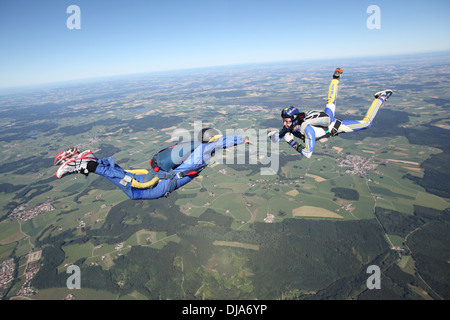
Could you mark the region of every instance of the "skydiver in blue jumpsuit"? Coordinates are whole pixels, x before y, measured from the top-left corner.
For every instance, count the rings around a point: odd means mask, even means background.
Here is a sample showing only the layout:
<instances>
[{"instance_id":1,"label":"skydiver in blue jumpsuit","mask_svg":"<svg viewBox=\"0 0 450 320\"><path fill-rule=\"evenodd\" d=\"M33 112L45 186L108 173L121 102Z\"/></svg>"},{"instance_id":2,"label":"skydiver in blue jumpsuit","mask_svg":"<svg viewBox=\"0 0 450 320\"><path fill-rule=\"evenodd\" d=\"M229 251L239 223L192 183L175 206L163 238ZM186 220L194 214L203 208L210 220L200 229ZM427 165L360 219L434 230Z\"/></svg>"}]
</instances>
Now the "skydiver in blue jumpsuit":
<instances>
[{"instance_id":1,"label":"skydiver in blue jumpsuit","mask_svg":"<svg viewBox=\"0 0 450 320\"><path fill-rule=\"evenodd\" d=\"M278 142L282 137L293 148L307 158L310 158L314 150L316 141L325 141L329 137L338 135L339 133L352 132L369 128L378 111L392 94L392 90L386 90L375 93L375 99L372 103L363 120L342 120L335 118L335 111L339 79L344 69L337 68L334 73L329 87L326 107L324 111L318 111L314 110L306 112L301 112L296 108L292 106L284 108L281 113L283 120L283 128L279 131L271 131L268 135L273 142ZM304 146L295 141L294 137L300 138L306 144Z\"/></svg>"},{"instance_id":2,"label":"skydiver in blue jumpsuit","mask_svg":"<svg viewBox=\"0 0 450 320\"><path fill-rule=\"evenodd\" d=\"M193 180L203 169L210 161L216 150L230 147L245 143L250 143L250 141L239 136L220 136L216 130L208 128L202 130L202 140L191 154L178 166L174 169L169 171L163 171L156 167L151 170L142 169L140 170L125 170L115 163L113 157L104 158L100 160L88 150L80 153L74 148L70 148L66 151L59 153L55 160L55 165L60 165L56 175L58 179L68 174L79 173L85 174L94 173L106 178L124 192L129 198L134 200L141 199L156 199L165 196L167 197L170 193Z\"/></svg>"}]
</instances>

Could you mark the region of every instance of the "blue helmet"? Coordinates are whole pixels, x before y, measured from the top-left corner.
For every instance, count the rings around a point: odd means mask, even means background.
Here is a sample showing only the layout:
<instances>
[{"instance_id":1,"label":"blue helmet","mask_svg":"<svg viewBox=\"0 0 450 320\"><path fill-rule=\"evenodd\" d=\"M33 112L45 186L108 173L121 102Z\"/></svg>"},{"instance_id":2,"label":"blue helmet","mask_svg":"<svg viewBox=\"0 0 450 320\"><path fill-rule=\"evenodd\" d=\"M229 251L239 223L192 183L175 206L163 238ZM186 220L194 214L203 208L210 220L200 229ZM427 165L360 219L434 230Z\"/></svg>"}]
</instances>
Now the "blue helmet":
<instances>
[{"instance_id":1,"label":"blue helmet","mask_svg":"<svg viewBox=\"0 0 450 320\"><path fill-rule=\"evenodd\" d=\"M299 112L299 111L296 107L290 106L285 108L284 108L281 113L281 117L284 118L290 118L292 122L292 124L291 128L299 124L305 117L305 113L303 112Z\"/></svg>"}]
</instances>

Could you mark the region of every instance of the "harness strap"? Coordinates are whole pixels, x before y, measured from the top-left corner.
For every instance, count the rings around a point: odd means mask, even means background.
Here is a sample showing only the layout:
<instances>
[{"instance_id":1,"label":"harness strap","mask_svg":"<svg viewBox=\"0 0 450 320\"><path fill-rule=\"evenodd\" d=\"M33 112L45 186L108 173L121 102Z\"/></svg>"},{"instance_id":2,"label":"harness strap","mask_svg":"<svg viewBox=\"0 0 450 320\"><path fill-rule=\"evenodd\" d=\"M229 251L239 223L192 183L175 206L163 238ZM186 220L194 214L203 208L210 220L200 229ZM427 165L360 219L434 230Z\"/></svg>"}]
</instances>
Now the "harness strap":
<instances>
[{"instance_id":1,"label":"harness strap","mask_svg":"<svg viewBox=\"0 0 450 320\"><path fill-rule=\"evenodd\" d=\"M168 186L167 190L164 195L165 197L169 196L171 192L175 190L177 184L177 180L188 176L195 177L208 165L204 165L199 167L199 168L182 171L177 173L172 169L166 173L157 173L154 171L149 171L144 169L134 170L125 170L128 172L134 174L145 174L147 175L144 180L145 182L139 182L130 176L125 174L124 178L119 182L125 186L131 183L131 187L139 189L146 189L154 187L162 179L170 180Z\"/></svg>"},{"instance_id":2,"label":"harness strap","mask_svg":"<svg viewBox=\"0 0 450 320\"><path fill-rule=\"evenodd\" d=\"M167 174L163 174L168 177L165 179L170 179L169 185L167 190L164 196L167 197L169 196L171 192L175 190L177 184L176 180L189 176L193 177L198 175L207 165L206 164L196 169L191 169L183 171L176 173L172 170Z\"/></svg>"},{"instance_id":3,"label":"harness strap","mask_svg":"<svg viewBox=\"0 0 450 320\"><path fill-rule=\"evenodd\" d=\"M195 176L199 174L207 165L206 164L194 169L190 169L180 172L177 173L176 176L179 179L183 178L187 176Z\"/></svg>"},{"instance_id":4,"label":"harness strap","mask_svg":"<svg viewBox=\"0 0 450 320\"><path fill-rule=\"evenodd\" d=\"M170 179L167 190L164 195L164 197L168 198L167 197L169 196L171 192L175 190L177 183L177 181L176 177L172 177L174 178Z\"/></svg>"},{"instance_id":5,"label":"harness strap","mask_svg":"<svg viewBox=\"0 0 450 320\"><path fill-rule=\"evenodd\" d=\"M331 129L326 131L326 135L319 139L327 138L331 136L333 137L338 135L338 130L342 123L342 120L336 118L334 125Z\"/></svg>"},{"instance_id":6,"label":"harness strap","mask_svg":"<svg viewBox=\"0 0 450 320\"><path fill-rule=\"evenodd\" d=\"M338 130L341 124L342 124L342 120L336 118L334 126L331 130L331 136L337 136L338 134Z\"/></svg>"}]
</instances>

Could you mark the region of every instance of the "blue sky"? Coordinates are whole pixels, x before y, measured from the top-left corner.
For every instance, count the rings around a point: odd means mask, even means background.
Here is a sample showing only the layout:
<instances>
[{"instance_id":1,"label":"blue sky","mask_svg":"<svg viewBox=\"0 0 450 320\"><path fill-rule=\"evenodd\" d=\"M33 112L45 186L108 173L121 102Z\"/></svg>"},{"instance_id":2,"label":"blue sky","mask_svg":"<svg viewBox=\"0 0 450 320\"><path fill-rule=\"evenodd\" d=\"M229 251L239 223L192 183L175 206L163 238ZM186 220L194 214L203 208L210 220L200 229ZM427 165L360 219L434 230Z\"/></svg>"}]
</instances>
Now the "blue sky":
<instances>
[{"instance_id":1,"label":"blue sky","mask_svg":"<svg viewBox=\"0 0 450 320\"><path fill-rule=\"evenodd\" d=\"M450 12L450 0L350 0L344 1L254 0L173 0L169 1L139 0L52 0L8 0L0 0L0 88L11 87L88 78L168 70L249 63L373 56L382 56L396 54L450 50L450 20L447 16ZM70 5L78 5L81 11L81 30L69 30L65 24L70 15L65 12ZM365 23L370 16L366 11L371 4L380 7L380 29L369 30Z\"/></svg>"}]
</instances>

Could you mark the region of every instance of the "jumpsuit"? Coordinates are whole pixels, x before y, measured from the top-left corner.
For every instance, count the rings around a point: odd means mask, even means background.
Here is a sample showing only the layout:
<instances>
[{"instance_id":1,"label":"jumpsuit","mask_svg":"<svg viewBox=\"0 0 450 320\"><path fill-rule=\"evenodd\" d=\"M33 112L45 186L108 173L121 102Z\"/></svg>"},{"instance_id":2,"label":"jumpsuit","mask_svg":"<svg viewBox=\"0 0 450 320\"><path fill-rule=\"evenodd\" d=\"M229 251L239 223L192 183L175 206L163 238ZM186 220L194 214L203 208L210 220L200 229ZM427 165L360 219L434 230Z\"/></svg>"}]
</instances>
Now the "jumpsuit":
<instances>
[{"instance_id":1,"label":"jumpsuit","mask_svg":"<svg viewBox=\"0 0 450 320\"><path fill-rule=\"evenodd\" d=\"M339 79L333 79L330 84L327 99L327 104L324 111L318 111L314 110L306 112L304 121L300 124L296 130L283 128L279 131L278 140L275 136L275 141L277 141L285 136L286 133L290 132L296 137L302 139L305 143L304 149L298 150L305 157L310 158L314 150L316 141L327 138L334 127L335 127L336 121L342 121L335 134L356 131L369 128L378 111L386 100L386 96L380 96L373 101L363 120L340 120L335 118L335 113ZM291 141L290 145L295 148L295 141Z\"/></svg>"},{"instance_id":2,"label":"jumpsuit","mask_svg":"<svg viewBox=\"0 0 450 320\"><path fill-rule=\"evenodd\" d=\"M123 191L129 198L134 200L141 199L156 199L168 195L173 191L192 181L196 175L186 175L180 178L175 174L193 170L200 169L199 172L209 163L210 159L218 149L226 148L238 145L244 143L244 138L239 136L226 136L220 138L216 141L201 144L192 152L188 158L184 161L170 173L160 170L157 174L152 170L134 170L126 171L116 164L113 157L105 158L97 161L98 165L94 173L102 176L106 178ZM149 183L156 175L161 177L157 183L151 186ZM139 188L133 186L136 184L144 184L149 184L148 188Z\"/></svg>"}]
</instances>

